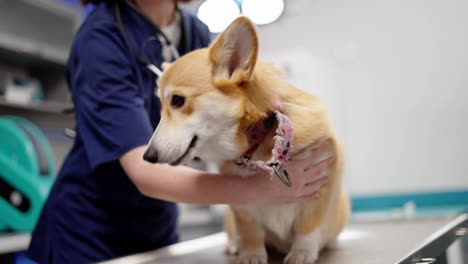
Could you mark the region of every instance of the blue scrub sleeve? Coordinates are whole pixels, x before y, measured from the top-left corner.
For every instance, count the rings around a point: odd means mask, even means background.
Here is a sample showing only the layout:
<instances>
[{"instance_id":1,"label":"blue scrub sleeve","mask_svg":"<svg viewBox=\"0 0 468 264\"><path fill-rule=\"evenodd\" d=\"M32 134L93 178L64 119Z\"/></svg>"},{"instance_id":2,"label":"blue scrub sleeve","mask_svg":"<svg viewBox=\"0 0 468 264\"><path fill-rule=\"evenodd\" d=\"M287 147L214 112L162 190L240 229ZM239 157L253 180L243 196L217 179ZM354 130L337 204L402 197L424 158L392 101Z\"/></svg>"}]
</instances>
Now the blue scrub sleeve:
<instances>
[{"instance_id":1,"label":"blue scrub sleeve","mask_svg":"<svg viewBox=\"0 0 468 264\"><path fill-rule=\"evenodd\" d=\"M143 92L137 85L135 70L141 69L132 60L129 52L119 34L111 31L96 29L84 35L77 49L77 62L76 72L69 73L72 84L72 92L76 106L77 128L85 147L89 163L93 169L104 163L117 160L128 151L146 144L152 135L153 129L147 112L145 108Z\"/></svg>"}]
</instances>

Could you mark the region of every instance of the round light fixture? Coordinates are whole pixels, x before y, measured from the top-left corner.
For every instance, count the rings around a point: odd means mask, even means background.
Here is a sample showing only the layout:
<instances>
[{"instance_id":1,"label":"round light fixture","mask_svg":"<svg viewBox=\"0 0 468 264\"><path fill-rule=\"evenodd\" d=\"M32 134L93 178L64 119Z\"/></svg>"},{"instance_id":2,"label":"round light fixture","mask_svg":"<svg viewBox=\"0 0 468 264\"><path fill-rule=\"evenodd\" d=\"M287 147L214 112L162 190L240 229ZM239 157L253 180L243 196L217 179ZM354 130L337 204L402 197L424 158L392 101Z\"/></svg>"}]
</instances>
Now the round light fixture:
<instances>
[{"instance_id":1,"label":"round light fixture","mask_svg":"<svg viewBox=\"0 0 468 264\"><path fill-rule=\"evenodd\" d=\"M243 0L241 5L242 13L246 16L250 18L255 24L259 25L263 25L271 23L278 19L284 11L284 0Z\"/></svg>"},{"instance_id":2,"label":"round light fixture","mask_svg":"<svg viewBox=\"0 0 468 264\"><path fill-rule=\"evenodd\" d=\"M197 16L209 27L210 31L214 33L218 33L222 31L235 19L240 15L240 10L238 6L235 1L231 0L207 0L200 5Z\"/></svg>"}]
</instances>

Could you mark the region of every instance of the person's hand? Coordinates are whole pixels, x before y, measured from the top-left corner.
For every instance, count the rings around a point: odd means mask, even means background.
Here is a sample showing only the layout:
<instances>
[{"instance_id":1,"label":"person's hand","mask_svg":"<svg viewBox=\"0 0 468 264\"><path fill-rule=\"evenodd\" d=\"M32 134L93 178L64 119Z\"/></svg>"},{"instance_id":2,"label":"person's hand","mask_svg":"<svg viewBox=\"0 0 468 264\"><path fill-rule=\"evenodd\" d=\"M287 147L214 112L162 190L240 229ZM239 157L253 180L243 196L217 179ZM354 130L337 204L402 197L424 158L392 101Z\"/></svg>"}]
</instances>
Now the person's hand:
<instances>
[{"instance_id":1,"label":"person's hand","mask_svg":"<svg viewBox=\"0 0 468 264\"><path fill-rule=\"evenodd\" d=\"M329 145L329 139L319 145L305 150L291 157L290 161L286 164L286 168L292 180L292 186L287 188L276 176L272 180L270 175L259 174L246 178L253 181L251 184L257 188L254 203L264 203L268 204L287 203L295 202L301 199L308 198L312 198L319 199L321 188L327 184L328 180L325 174L326 169L333 163L335 157L330 157L319 162L317 162Z\"/></svg>"}]
</instances>

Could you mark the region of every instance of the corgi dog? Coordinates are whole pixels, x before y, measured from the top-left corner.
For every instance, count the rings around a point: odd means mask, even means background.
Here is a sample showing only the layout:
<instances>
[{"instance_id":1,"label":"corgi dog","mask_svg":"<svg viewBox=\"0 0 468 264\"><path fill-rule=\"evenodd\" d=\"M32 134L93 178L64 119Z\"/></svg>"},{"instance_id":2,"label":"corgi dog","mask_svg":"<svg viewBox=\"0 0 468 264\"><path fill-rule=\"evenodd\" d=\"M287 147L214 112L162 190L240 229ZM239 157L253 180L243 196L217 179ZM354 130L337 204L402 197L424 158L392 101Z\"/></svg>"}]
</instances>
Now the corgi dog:
<instances>
[{"instance_id":1,"label":"corgi dog","mask_svg":"<svg viewBox=\"0 0 468 264\"><path fill-rule=\"evenodd\" d=\"M314 96L295 88L282 79L281 72L271 64L257 60L259 46L256 28L247 17L238 17L213 42L210 47L193 51L185 55L170 65L164 65L162 75L158 81L158 95L162 105L160 122L151 139L143 159L152 162L159 162L177 165L198 157L205 161L218 163L221 172L248 177L254 171L251 167L237 162L249 152L249 161L264 162L271 160L272 149L285 142L288 132L293 131L285 148L290 148L276 156L282 162L287 162L282 154L293 155L313 145L319 145L326 140L330 142L327 146L322 158L335 157L334 161L325 172L329 183L321 189L320 199L304 199L291 204L231 206L226 215L225 227L229 240L229 252L237 252L236 263L267 263L266 245L286 254L284 263L313 263L317 260L320 250L334 241L346 224L350 213L348 198L342 186L344 156L341 145L332 127L324 105ZM264 131L253 147L248 131L260 126ZM288 128L285 135L277 135L280 125ZM289 175L293 183L295 175Z\"/></svg>"}]
</instances>

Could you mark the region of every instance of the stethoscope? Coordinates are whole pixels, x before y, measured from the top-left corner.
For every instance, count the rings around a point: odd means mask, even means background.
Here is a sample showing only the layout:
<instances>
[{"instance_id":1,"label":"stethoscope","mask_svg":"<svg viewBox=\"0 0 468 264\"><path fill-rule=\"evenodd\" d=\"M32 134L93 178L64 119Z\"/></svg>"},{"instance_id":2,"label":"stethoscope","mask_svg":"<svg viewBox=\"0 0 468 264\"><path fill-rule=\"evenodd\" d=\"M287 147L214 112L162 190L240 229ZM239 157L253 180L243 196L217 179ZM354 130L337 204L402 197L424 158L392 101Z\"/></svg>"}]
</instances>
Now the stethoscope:
<instances>
[{"instance_id":1,"label":"stethoscope","mask_svg":"<svg viewBox=\"0 0 468 264\"><path fill-rule=\"evenodd\" d=\"M129 0L125 0L123 1L116 1L115 6L115 13L117 20L119 30L123 36L127 46L129 47L130 51L139 63L146 67L158 77L162 76L162 70L158 67L152 63L150 63L148 59L137 51L135 47L130 40L123 24L122 19L120 8L120 2L123 2L133 9L136 12L144 19L150 23L155 29L157 34L164 43L160 43L166 47L164 48L169 48L172 56L175 61L180 57L180 55L176 48L158 26L156 25L145 15ZM64 128L64 134L68 137L75 138L76 134L76 129ZM71 114L74 112L74 108L67 109L61 111L65 114ZM184 31L182 27L182 35ZM178 11L180 15L180 11L178 10ZM182 24L183 27L183 21Z\"/></svg>"},{"instance_id":2,"label":"stethoscope","mask_svg":"<svg viewBox=\"0 0 468 264\"><path fill-rule=\"evenodd\" d=\"M135 46L131 42L123 24L122 19L120 8L120 1L115 2L115 14L118 22L119 30L123 36L125 41L131 52L138 62L153 72L156 76L160 77L162 74L162 70L158 67L152 63L136 50ZM180 56L179 52L166 35L162 32L160 28L156 25L145 15L141 11L141 10L130 1L126 0L127 1L122 1L140 15L144 19L152 25L155 29L157 34L160 38L163 45L170 50L172 56L174 60L177 60ZM180 12L179 10L176 12ZM184 32L184 30L181 31Z\"/></svg>"}]
</instances>

